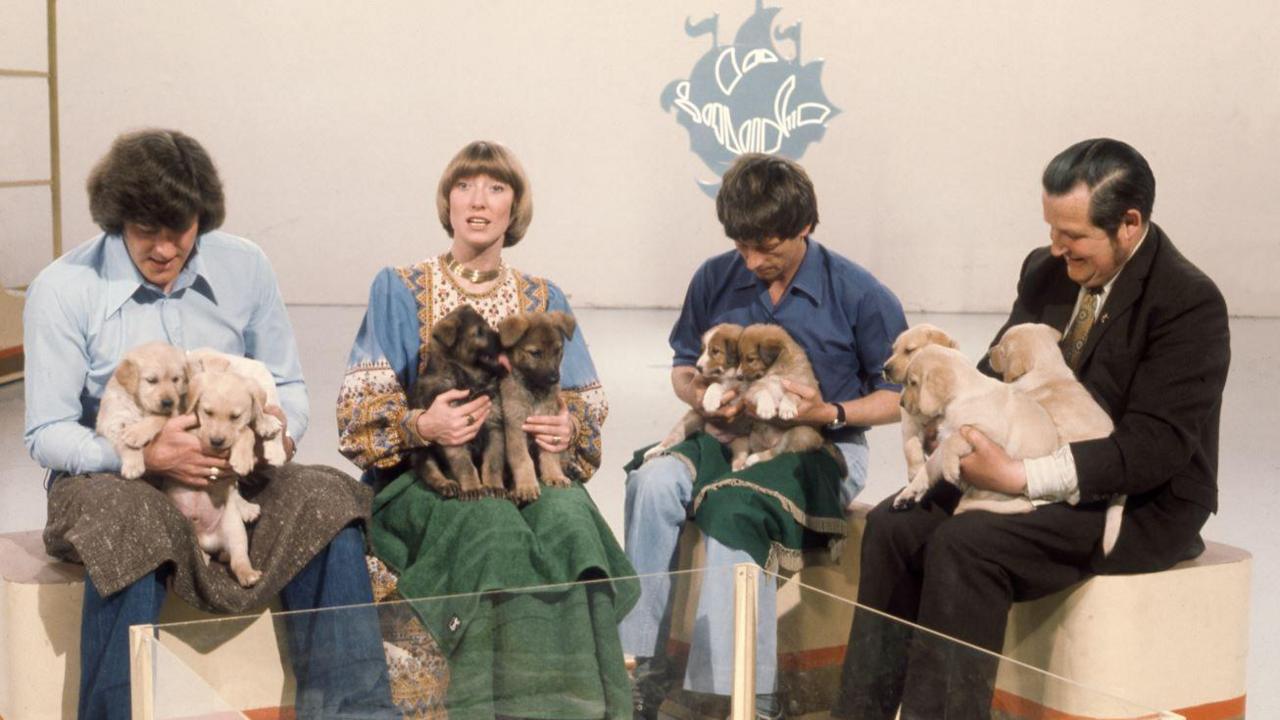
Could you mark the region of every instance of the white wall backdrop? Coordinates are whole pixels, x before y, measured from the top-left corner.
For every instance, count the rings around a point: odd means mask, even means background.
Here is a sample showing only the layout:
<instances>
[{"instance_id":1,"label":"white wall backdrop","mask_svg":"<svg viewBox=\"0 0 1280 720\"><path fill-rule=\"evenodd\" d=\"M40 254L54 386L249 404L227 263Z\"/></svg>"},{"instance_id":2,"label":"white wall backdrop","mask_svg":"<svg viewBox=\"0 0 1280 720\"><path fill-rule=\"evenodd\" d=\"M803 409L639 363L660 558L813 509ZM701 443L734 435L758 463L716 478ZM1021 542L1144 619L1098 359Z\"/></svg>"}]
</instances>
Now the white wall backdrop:
<instances>
[{"instance_id":1,"label":"white wall backdrop","mask_svg":"<svg viewBox=\"0 0 1280 720\"><path fill-rule=\"evenodd\" d=\"M368 282L380 265L409 262L446 248L430 199L440 170L456 149L473 138L501 139L520 154L533 179L537 213L530 234L508 260L557 280L582 306L671 306L680 303L689 274L701 258L729 247L696 180L715 179L690 150L687 133L658 103L664 85L688 74L711 40L685 36L683 22L719 13L722 43L754 11L753 0L648 0L641 2L478 0L464 3L403 0L363 3L133 0L127 3L61 3L59 12L65 241L68 249L94 233L81 189L89 168L121 130L153 125L181 128L203 141L219 165L229 194L228 230L255 239L273 258L289 303L363 303ZM1280 255L1269 247L1280 218L1280 52L1280 4L1269 0L1208 4L1186 0L917 2L785 0L778 24L802 21L804 59L826 58L822 84L840 113L802 159L819 188L821 240L864 264L895 290L909 310L996 311L1007 309L1018 264L1029 248L1045 240L1037 178L1047 159L1073 141L1100 134L1128 140L1149 158L1159 182L1155 216L1185 252L1219 282L1235 315L1280 315ZM33 201L0 204L5 284L22 284L48 258L39 234L48 205ZM37 167L46 157L40 112L0 112L0 177L10 160ZM42 19L40 0L1 0L0 28L13 18ZM9 24L0 42L26 48Z\"/></svg>"}]
</instances>

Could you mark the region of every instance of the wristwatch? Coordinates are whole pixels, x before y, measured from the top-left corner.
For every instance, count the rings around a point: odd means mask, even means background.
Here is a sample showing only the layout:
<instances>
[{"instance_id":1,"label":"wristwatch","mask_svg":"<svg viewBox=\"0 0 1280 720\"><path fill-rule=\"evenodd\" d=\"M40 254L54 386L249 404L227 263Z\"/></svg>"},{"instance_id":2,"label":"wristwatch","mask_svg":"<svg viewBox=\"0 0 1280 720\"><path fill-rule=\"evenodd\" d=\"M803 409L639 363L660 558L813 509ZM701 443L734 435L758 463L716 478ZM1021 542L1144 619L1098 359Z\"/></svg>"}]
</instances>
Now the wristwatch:
<instances>
[{"instance_id":1,"label":"wristwatch","mask_svg":"<svg viewBox=\"0 0 1280 720\"><path fill-rule=\"evenodd\" d=\"M846 413L841 403L828 403L836 409L836 418L830 423L826 425L826 429L831 430L838 430L844 428L846 425Z\"/></svg>"}]
</instances>

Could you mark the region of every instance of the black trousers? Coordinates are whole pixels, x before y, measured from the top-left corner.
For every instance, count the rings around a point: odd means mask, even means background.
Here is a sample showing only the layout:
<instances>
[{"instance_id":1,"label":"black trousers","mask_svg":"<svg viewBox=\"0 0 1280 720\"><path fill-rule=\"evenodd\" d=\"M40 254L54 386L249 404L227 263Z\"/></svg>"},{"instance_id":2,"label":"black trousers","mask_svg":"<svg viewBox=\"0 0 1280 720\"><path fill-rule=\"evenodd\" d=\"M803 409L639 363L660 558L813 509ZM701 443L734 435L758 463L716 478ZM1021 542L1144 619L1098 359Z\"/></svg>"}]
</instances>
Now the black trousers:
<instances>
[{"instance_id":1,"label":"black trousers","mask_svg":"<svg viewBox=\"0 0 1280 720\"><path fill-rule=\"evenodd\" d=\"M857 609L854 616L833 716L858 720L892 720L900 702L903 720L964 720L989 718L998 660L993 656L925 631L914 631L887 616L900 618L995 653L1001 651L1011 602L1036 598L1059 591L1087 577L1103 531L1106 503L1071 506L1062 503L1043 506L1030 513L1007 515L984 512L951 513L960 495L953 485L940 482L923 502L905 511L892 509L892 495L870 512L863 535L858 603L887 615Z\"/></svg>"}]
</instances>

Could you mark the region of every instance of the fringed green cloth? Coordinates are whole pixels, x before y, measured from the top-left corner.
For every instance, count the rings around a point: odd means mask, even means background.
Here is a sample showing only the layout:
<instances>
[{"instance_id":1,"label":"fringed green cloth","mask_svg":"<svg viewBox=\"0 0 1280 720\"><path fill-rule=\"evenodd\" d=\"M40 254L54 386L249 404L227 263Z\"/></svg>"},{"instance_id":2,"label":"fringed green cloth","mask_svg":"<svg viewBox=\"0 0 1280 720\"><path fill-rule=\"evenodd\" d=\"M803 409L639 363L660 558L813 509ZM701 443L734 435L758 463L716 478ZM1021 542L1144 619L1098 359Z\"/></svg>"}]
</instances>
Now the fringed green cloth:
<instances>
[{"instance_id":1,"label":"fringed green cloth","mask_svg":"<svg viewBox=\"0 0 1280 720\"><path fill-rule=\"evenodd\" d=\"M698 433L668 451L687 462L694 474L692 510L694 522L704 533L729 547L746 551L766 570L796 572L803 566L802 550L824 548L838 556L848 530L839 493L839 484L846 471L840 452L831 446L805 453L787 453L737 472L731 470L729 448L705 433ZM641 465L647 447L637 451L625 470L630 471Z\"/></svg>"},{"instance_id":2,"label":"fringed green cloth","mask_svg":"<svg viewBox=\"0 0 1280 720\"><path fill-rule=\"evenodd\" d=\"M383 489L374 499L370 538L374 553L399 575L398 592L411 603L451 664L446 706L451 720L505 716L565 720L629 719L633 711L617 626L638 599L639 589L634 570L584 488L576 484L568 488L543 488L540 500L521 508L504 499L444 500L407 472ZM522 593L515 589L582 581L600 581Z\"/></svg>"}]
</instances>

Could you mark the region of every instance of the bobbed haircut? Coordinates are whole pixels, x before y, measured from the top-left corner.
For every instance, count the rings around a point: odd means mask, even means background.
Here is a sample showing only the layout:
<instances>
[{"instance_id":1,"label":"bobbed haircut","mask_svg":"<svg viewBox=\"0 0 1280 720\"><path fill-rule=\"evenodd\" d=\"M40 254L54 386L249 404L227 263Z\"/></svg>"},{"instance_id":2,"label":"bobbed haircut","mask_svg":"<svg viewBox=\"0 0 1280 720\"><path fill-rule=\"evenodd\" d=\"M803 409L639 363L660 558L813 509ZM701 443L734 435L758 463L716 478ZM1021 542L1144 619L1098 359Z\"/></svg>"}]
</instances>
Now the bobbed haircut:
<instances>
[{"instance_id":1,"label":"bobbed haircut","mask_svg":"<svg viewBox=\"0 0 1280 720\"><path fill-rule=\"evenodd\" d=\"M460 150L447 165L439 182L436 199L439 219L449 237L454 237L450 217L449 194L458 181L483 174L509 185L514 193L510 221L504 237L503 247L512 247L525 236L533 215L533 205L530 184L523 168L519 161L509 149L498 143L490 141L474 141Z\"/></svg>"},{"instance_id":2,"label":"bobbed haircut","mask_svg":"<svg viewBox=\"0 0 1280 720\"><path fill-rule=\"evenodd\" d=\"M722 176L722 184L716 199L717 216L727 236L736 241L755 245L769 238L793 238L807 227L816 228L818 221L817 203L813 185L805 170L797 163L784 157L754 153L740 155Z\"/></svg>"},{"instance_id":3,"label":"bobbed haircut","mask_svg":"<svg viewBox=\"0 0 1280 720\"><path fill-rule=\"evenodd\" d=\"M1061 196L1069 193L1082 182L1090 191L1089 218L1091 223L1104 231L1110 236L1114 236L1129 209L1137 209L1144 223L1150 219L1155 200L1155 178L1145 158L1135 149L1122 141L1106 138L1097 138L1079 142L1061 152L1049 162L1043 173L1042 186L1049 196Z\"/></svg>"},{"instance_id":4,"label":"bobbed haircut","mask_svg":"<svg viewBox=\"0 0 1280 720\"><path fill-rule=\"evenodd\" d=\"M126 222L185 231L195 216L200 234L221 227L225 214L223 187L214 164L204 148L194 139L178 131L152 128L119 135L114 141L109 151L93 168L87 182L91 217L105 232L121 235Z\"/></svg>"}]
</instances>

